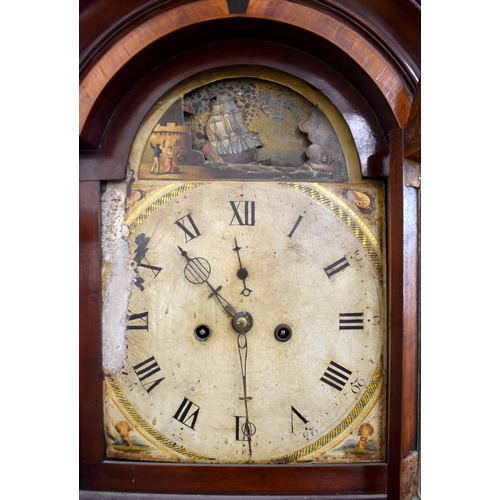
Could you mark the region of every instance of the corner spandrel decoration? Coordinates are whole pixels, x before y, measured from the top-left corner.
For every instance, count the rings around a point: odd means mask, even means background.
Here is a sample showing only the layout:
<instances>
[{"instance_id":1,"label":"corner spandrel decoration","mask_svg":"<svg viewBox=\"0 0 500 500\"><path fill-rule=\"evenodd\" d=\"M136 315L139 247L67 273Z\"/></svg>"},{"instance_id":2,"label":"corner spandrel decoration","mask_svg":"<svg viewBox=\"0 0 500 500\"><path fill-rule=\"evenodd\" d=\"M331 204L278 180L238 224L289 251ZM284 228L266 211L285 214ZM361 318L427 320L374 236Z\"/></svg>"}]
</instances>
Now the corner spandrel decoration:
<instances>
[{"instance_id":1,"label":"corner spandrel decoration","mask_svg":"<svg viewBox=\"0 0 500 500\"><path fill-rule=\"evenodd\" d=\"M333 127L322 111L307 99L293 90L271 82L244 78L226 80L201 87L176 100L163 114L153 129L142 154L138 178L142 180L172 179L187 180L245 179L254 180L300 180L345 182L348 178L347 164L341 145Z\"/></svg>"}]
</instances>

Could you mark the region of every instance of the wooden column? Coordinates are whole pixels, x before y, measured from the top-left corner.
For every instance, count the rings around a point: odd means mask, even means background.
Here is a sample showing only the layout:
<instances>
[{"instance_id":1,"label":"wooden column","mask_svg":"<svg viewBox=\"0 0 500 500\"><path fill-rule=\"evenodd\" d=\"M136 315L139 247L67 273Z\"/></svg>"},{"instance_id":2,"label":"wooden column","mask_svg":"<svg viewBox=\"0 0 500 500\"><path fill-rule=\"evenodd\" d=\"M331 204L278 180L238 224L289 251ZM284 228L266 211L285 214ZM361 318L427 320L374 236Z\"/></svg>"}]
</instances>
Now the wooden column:
<instances>
[{"instance_id":1,"label":"wooden column","mask_svg":"<svg viewBox=\"0 0 500 500\"><path fill-rule=\"evenodd\" d=\"M418 89L407 127L395 130L390 135L390 172L388 210L388 251L391 272L388 277L390 313L389 323L390 329L389 352L389 377L392 382L389 391L389 461L388 499L411 500L417 494L419 486L418 424L419 412L419 319L419 206L420 170L420 94Z\"/></svg>"},{"instance_id":2,"label":"wooden column","mask_svg":"<svg viewBox=\"0 0 500 500\"><path fill-rule=\"evenodd\" d=\"M80 299L79 319L80 323L80 375L79 379L80 411L80 435L79 450L81 463L97 463L103 460L103 420L96 409L102 408L103 401L102 386L101 323L101 285L100 270L101 266L100 223L100 181L80 182L80 233L79 237L80 255L79 271Z\"/></svg>"}]
</instances>

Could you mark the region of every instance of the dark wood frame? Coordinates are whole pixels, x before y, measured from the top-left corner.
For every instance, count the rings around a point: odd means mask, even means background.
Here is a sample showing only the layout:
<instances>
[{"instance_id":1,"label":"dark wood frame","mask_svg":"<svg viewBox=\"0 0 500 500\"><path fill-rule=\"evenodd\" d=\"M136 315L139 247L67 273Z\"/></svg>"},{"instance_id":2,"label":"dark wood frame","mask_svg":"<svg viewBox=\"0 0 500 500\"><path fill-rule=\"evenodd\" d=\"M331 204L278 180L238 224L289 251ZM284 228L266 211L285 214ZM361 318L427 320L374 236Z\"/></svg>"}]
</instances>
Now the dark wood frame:
<instances>
[{"instance_id":1,"label":"dark wood frame","mask_svg":"<svg viewBox=\"0 0 500 500\"><path fill-rule=\"evenodd\" d=\"M397 38L397 30L386 30L385 37L367 36L366 27L360 27L360 13L364 8L372 25L380 13L370 11L360 2L357 13L347 12L343 2L274 2L285 9L267 18L229 13L228 7L242 6L245 2L214 0L212 21L206 20L204 11L196 13L189 1L167 2L161 6L153 6L151 2L138 2L128 19L112 29L94 51L83 50L81 80L80 171L80 473L82 490L182 494L233 495L334 495L338 498L383 499L411 498L417 488L418 375L418 201L420 148L419 119L420 100L415 74L420 62L407 55L414 43L401 34L400 55L384 47ZM131 143L143 117L160 96L182 80L203 70L246 64L276 68L303 79L322 91L350 121L362 116L368 126L354 134L364 177L386 178L388 199L388 306L390 331L388 370L388 459L386 464L348 465L226 466L142 463L109 461L104 458L102 410L100 198L101 182L123 179ZM374 51L373 70L361 68L356 48L361 42ZM161 36L155 36L159 14L169 15L173 26L183 25ZM329 22L345 28L344 39L326 39L322 25ZM392 61L391 81L374 80L376 64ZM149 27L150 41L134 36L135 30ZM136 56L122 56L119 50L133 46ZM312 22L300 18L305 8L311 13ZM103 61L108 58L107 75L102 75ZM214 29L224 30L225 35L212 36ZM254 35L270 28L272 32L265 36ZM390 90L399 89L400 95L393 96Z\"/></svg>"}]
</instances>

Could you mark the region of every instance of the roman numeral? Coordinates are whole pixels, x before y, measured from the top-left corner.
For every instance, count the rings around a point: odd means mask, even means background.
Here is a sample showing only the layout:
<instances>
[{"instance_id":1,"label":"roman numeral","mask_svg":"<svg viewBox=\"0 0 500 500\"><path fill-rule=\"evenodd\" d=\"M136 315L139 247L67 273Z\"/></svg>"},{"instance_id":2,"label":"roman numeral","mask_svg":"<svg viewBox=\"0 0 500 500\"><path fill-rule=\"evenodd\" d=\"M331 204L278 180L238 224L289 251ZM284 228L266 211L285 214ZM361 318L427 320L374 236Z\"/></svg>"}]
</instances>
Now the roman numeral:
<instances>
[{"instance_id":1,"label":"roman numeral","mask_svg":"<svg viewBox=\"0 0 500 500\"><path fill-rule=\"evenodd\" d=\"M191 214L187 214L176 221L174 223L184 231L185 242L191 241L193 239L197 237L201 234L194 222L193 218L192 218Z\"/></svg>"},{"instance_id":2,"label":"roman numeral","mask_svg":"<svg viewBox=\"0 0 500 500\"><path fill-rule=\"evenodd\" d=\"M238 441L247 441L251 442L251 436L255 434L256 428L254 424L250 422L247 423L247 420L245 416L235 416L236 421L235 424L235 439Z\"/></svg>"},{"instance_id":3,"label":"roman numeral","mask_svg":"<svg viewBox=\"0 0 500 500\"><path fill-rule=\"evenodd\" d=\"M155 278L157 278L156 277L162 269L161 267L149 265L150 264L143 264L141 263L136 266L138 267L142 267L148 269L152 271Z\"/></svg>"},{"instance_id":4,"label":"roman numeral","mask_svg":"<svg viewBox=\"0 0 500 500\"><path fill-rule=\"evenodd\" d=\"M255 201L229 201L233 211L233 216L231 220L230 225L247 225L251 226L255 225Z\"/></svg>"},{"instance_id":5,"label":"roman numeral","mask_svg":"<svg viewBox=\"0 0 500 500\"><path fill-rule=\"evenodd\" d=\"M183 401L174 415L175 419L194 430L197 419L201 408L191 401L184 397Z\"/></svg>"},{"instance_id":6,"label":"roman numeral","mask_svg":"<svg viewBox=\"0 0 500 500\"><path fill-rule=\"evenodd\" d=\"M144 330L148 331L148 312L143 312L141 313L128 315L127 319L127 323L126 330Z\"/></svg>"},{"instance_id":7,"label":"roman numeral","mask_svg":"<svg viewBox=\"0 0 500 500\"><path fill-rule=\"evenodd\" d=\"M330 278L337 273L341 271L350 265L345 256L344 256L329 266L324 268L324 270L329 278Z\"/></svg>"},{"instance_id":8,"label":"roman numeral","mask_svg":"<svg viewBox=\"0 0 500 500\"><path fill-rule=\"evenodd\" d=\"M300 419L303 423L304 425L309 422L306 418L301 415L292 405L291 407L291 431L293 434L294 430L294 415Z\"/></svg>"},{"instance_id":9,"label":"roman numeral","mask_svg":"<svg viewBox=\"0 0 500 500\"><path fill-rule=\"evenodd\" d=\"M290 239L293 235L299 224L303 218L304 217L300 215L297 219L291 231L288 235L288 236Z\"/></svg>"},{"instance_id":10,"label":"roman numeral","mask_svg":"<svg viewBox=\"0 0 500 500\"><path fill-rule=\"evenodd\" d=\"M346 384L352 372L338 364L333 361L330 361L330 364L320 380L325 383L329 385L339 391L341 391Z\"/></svg>"},{"instance_id":11,"label":"roman numeral","mask_svg":"<svg viewBox=\"0 0 500 500\"><path fill-rule=\"evenodd\" d=\"M243 432L242 423L246 423L246 417L244 416L235 416L236 421L235 426L235 437L236 441L248 441L249 436L245 435Z\"/></svg>"},{"instance_id":12,"label":"roman numeral","mask_svg":"<svg viewBox=\"0 0 500 500\"><path fill-rule=\"evenodd\" d=\"M339 313L339 330L363 330L364 313L362 312L360 313Z\"/></svg>"},{"instance_id":13,"label":"roman numeral","mask_svg":"<svg viewBox=\"0 0 500 500\"><path fill-rule=\"evenodd\" d=\"M133 368L143 386L149 394L158 384L160 384L164 379L164 377L157 379L151 380L147 380L161 370L154 357L153 356L133 366Z\"/></svg>"}]
</instances>

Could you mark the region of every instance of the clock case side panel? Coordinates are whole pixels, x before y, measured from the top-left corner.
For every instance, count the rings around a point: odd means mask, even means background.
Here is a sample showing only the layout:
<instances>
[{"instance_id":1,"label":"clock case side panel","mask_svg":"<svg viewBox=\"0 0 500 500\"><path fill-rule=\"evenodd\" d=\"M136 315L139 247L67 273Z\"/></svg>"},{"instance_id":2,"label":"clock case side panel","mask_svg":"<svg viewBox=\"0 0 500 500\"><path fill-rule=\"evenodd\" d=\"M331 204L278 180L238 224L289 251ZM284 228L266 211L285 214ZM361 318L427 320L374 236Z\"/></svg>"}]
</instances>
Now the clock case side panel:
<instances>
[{"instance_id":1,"label":"clock case side panel","mask_svg":"<svg viewBox=\"0 0 500 500\"><path fill-rule=\"evenodd\" d=\"M79 375L80 418L79 427L79 450L81 463L98 463L102 461L104 451L103 442L103 428L102 407L103 403L102 384L101 315L101 278L100 211L100 182L96 181L80 182L80 215L79 226L80 230L79 241L80 256L79 265L79 291L80 301L79 320L80 324Z\"/></svg>"},{"instance_id":2,"label":"clock case side panel","mask_svg":"<svg viewBox=\"0 0 500 500\"><path fill-rule=\"evenodd\" d=\"M420 461L418 445L419 385L419 197L420 180L419 171L420 164L408 159L405 154L409 128L405 127L392 131L390 137L391 174L388 180L388 279L389 337L388 444L388 498L411 500L419 493L419 467Z\"/></svg>"}]
</instances>

